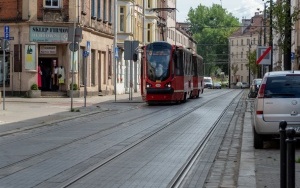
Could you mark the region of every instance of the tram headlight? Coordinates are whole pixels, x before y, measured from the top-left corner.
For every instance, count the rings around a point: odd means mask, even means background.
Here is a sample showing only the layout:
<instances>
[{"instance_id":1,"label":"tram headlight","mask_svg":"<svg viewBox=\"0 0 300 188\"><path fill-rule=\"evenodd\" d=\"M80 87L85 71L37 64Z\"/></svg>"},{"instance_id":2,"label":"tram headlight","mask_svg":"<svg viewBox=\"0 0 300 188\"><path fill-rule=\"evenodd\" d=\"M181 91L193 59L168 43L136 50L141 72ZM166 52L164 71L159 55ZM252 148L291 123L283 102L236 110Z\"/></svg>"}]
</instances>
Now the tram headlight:
<instances>
[{"instance_id":1,"label":"tram headlight","mask_svg":"<svg viewBox=\"0 0 300 188\"><path fill-rule=\"evenodd\" d=\"M171 83L168 83L164 86L170 88L171 88Z\"/></svg>"},{"instance_id":2,"label":"tram headlight","mask_svg":"<svg viewBox=\"0 0 300 188\"><path fill-rule=\"evenodd\" d=\"M146 88L150 88L151 86L151 84L147 83L146 84Z\"/></svg>"}]
</instances>

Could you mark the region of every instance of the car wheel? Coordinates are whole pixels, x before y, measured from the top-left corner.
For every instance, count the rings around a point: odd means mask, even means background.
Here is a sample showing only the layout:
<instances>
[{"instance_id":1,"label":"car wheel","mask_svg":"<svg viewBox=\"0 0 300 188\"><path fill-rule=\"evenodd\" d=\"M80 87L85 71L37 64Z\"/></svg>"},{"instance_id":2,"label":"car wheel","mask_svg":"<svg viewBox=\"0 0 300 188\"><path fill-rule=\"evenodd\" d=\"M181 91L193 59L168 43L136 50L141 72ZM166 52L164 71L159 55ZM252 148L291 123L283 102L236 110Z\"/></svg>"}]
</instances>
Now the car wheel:
<instances>
[{"instance_id":1,"label":"car wheel","mask_svg":"<svg viewBox=\"0 0 300 188\"><path fill-rule=\"evenodd\" d=\"M258 134L255 130L256 129L253 129L254 137L254 148L257 149L263 149L263 136Z\"/></svg>"}]
</instances>

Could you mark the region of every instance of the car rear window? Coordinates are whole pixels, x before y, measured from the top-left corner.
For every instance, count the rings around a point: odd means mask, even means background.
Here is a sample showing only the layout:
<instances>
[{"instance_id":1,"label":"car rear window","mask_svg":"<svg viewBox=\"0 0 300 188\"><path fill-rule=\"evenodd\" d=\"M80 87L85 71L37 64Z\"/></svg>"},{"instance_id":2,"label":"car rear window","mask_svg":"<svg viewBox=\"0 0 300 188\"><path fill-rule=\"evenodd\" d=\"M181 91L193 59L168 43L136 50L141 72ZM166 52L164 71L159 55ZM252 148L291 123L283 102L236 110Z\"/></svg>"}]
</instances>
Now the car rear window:
<instances>
[{"instance_id":1,"label":"car rear window","mask_svg":"<svg viewBox=\"0 0 300 188\"><path fill-rule=\"evenodd\" d=\"M263 80L255 80L255 84L258 85L260 85L262 81Z\"/></svg>"},{"instance_id":2,"label":"car rear window","mask_svg":"<svg viewBox=\"0 0 300 188\"><path fill-rule=\"evenodd\" d=\"M266 84L265 93L265 97L268 98L300 98L300 76L298 75L288 75L286 76L268 77Z\"/></svg>"}]
</instances>

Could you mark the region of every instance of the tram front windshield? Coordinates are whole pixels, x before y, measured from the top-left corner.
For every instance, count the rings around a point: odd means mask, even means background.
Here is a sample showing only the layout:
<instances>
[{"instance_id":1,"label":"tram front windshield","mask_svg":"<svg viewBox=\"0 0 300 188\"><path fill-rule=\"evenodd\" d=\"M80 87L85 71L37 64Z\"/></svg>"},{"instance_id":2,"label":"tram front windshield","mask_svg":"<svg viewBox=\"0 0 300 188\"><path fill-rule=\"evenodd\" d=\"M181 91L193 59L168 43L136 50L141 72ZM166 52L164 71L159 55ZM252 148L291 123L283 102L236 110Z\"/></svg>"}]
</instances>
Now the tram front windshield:
<instances>
[{"instance_id":1,"label":"tram front windshield","mask_svg":"<svg viewBox=\"0 0 300 188\"><path fill-rule=\"evenodd\" d=\"M148 78L152 81L162 81L166 80L169 76L169 67L171 49L171 45L167 44L149 44L146 49L146 54L147 68Z\"/></svg>"}]
</instances>

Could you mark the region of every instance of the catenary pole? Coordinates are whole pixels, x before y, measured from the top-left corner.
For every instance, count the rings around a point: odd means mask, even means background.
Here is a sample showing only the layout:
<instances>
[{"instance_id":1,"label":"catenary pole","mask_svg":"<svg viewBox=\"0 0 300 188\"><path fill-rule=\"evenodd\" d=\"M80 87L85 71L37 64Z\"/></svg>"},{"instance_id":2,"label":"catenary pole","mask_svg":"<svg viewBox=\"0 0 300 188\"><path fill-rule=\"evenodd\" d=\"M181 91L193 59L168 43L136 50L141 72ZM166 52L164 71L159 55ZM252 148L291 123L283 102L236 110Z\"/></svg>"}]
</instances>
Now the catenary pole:
<instances>
[{"instance_id":1,"label":"catenary pole","mask_svg":"<svg viewBox=\"0 0 300 188\"><path fill-rule=\"evenodd\" d=\"M113 60L114 58L114 76L115 74L114 83L114 89L115 97L115 101L116 103L117 87L117 74L116 76L117 72L117 53L116 55L117 51L116 49L117 47L117 11L118 13L117 8L117 1L119 0L114 0L114 13L115 11L114 18L114 39L113 44L114 56Z\"/></svg>"}]
</instances>

